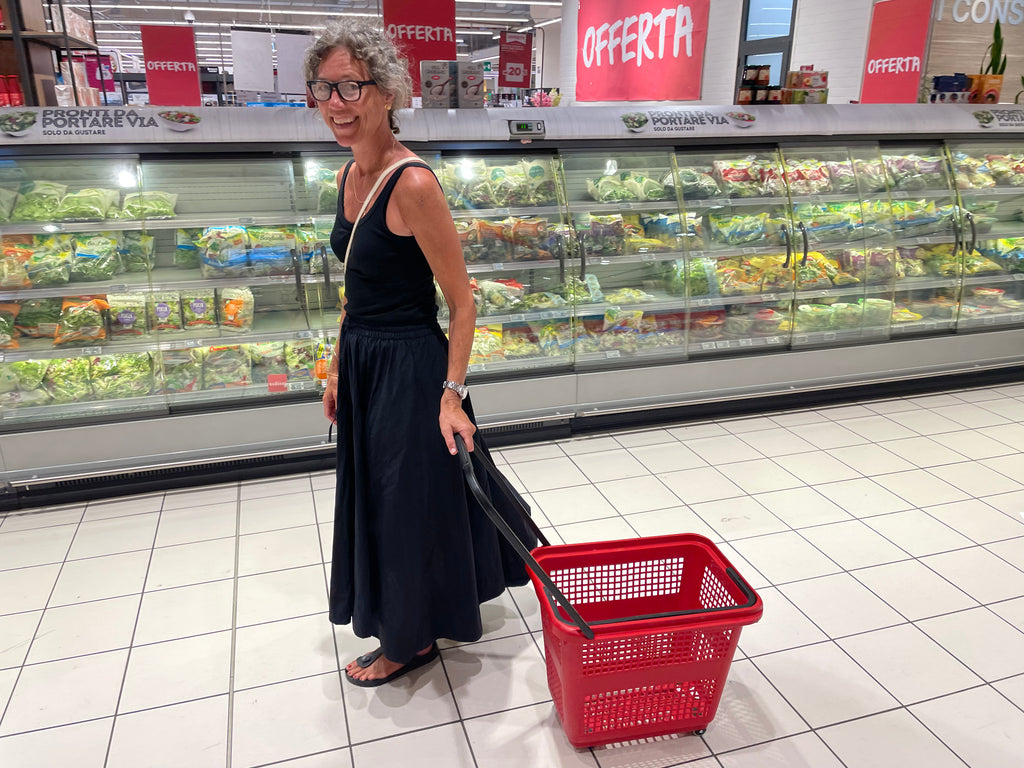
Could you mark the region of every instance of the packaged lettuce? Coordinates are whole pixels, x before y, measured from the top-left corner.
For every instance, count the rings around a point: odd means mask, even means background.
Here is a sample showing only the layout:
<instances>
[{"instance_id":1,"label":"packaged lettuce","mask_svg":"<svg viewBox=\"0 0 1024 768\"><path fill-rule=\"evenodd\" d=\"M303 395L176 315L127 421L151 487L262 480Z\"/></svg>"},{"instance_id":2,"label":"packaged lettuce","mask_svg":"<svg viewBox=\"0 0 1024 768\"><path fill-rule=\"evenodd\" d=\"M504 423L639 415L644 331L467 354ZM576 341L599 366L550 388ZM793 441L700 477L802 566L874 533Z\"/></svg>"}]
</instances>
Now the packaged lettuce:
<instances>
[{"instance_id":1,"label":"packaged lettuce","mask_svg":"<svg viewBox=\"0 0 1024 768\"><path fill-rule=\"evenodd\" d=\"M217 308L216 293L213 288L194 288L182 291L180 296L181 302L183 325L187 329L215 328L217 324L216 313Z\"/></svg>"},{"instance_id":2,"label":"packaged lettuce","mask_svg":"<svg viewBox=\"0 0 1024 768\"><path fill-rule=\"evenodd\" d=\"M557 189L550 161L546 159L533 158L522 160L522 167L530 197L530 205L554 205L557 201Z\"/></svg>"},{"instance_id":3,"label":"packaged lettuce","mask_svg":"<svg viewBox=\"0 0 1024 768\"><path fill-rule=\"evenodd\" d=\"M124 235L122 246L119 250L123 268L128 272L147 272L152 267L153 263L155 240L153 236L134 231L126 231Z\"/></svg>"},{"instance_id":4,"label":"packaged lettuce","mask_svg":"<svg viewBox=\"0 0 1024 768\"><path fill-rule=\"evenodd\" d=\"M152 361L148 352L140 354L119 354L105 355L92 358L90 362L90 378L95 399L109 399L147 396L153 391L153 372Z\"/></svg>"},{"instance_id":5,"label":"packaged lettuce","mask_svg":"<svg viewBox=\"0 0 1024 768\"><path fill-rule=\"evenodd\" d=\"M0 394L4 394L17 391L18 387L18 377L11 363L0 363Z\"/></svg>"},{"instance_id":6,"label":"packaged lettuce","mask_svg":"<svg viewBox=\"0 0 1024 768\"><path fill-rule=\"evenodd\" d=\"M67 185L46 181L36 181L23 184L20 191L20 195L13 209L10 217L12 221L51 221L55 219L60 202L67 190Z\"/></svg>"},{"instance_id":7,"label":"packaged lettuce","mask_svg":"<svg viewBox=\"0 0 1024 768\"><path fill-rule=\"evenodd\" d=\"M757 242L762 240L766 237L768 220L769 216L767 212L751 215L734 215L710 214L708 218L712 240L716 242L734 246Z\"/></svg>"},{"instance_id":8,"label":"packaged lettuce","mask_svg":"<svg viewBox=\"0 0 1024 768\"><path fill-rule=\"evenodd\" d=\"M252 291L247 288L225 288L218 291L218 304L221 327L226 330L242 332L247 332L251 330L254 318L255 302Z\"/></svg>"},{"instance_id":9,"label":"packaged lettuce","mask_svg":"<svg viewBox=\"0 0 1024 768\"><path fill-rule=\"evenodd\" d=\"M0 221L5 222L9 221L15 204L18 197L18 191L5 187L0 187Z\"/></svg>"},{"instance_id":10,"label":"packaged lettuce","mask_svg":"<svg viewBox=\"0 0 1024 768\"><path fill-rule=\"evenodd\" d=\"M120 195L116 190L97 188L90 188L67 194L61 199L55 213L55 219L62 221L95 221L107 218L111 210L116 210Z\"/></svg>"},{"instance_id":11,"label":"packaged lettuce","mask_svg":"<svg viewBox=\"0 0 1024 768\"><path fill-rule=\"evenodd\" d=\"M292 249L297 247L296 233L293 227L249 227L245 229L249 240L249 247L253 249Z\"/></svg>"},{"instance_id":12,"label":"packaged lettuce","mask_svg":"<svg viewBox=\"0 0 1024 768\"><path fill-rule=\"evenodd\" d=\"M714 168L707 166L680 167L677 174L668 173L661 183L666 187L675 186L678 178L678 191L688 198L713 198L722 194L718 183L713 176Z\"/></svg>"},{"instance_id":13,"label":"packaged lettuce","mask_svg":"<svg viewBox=\"0 0 1024 768\"><path fill-rule=\"evenodd\" d=\"M73 281L86 281L109 280L120 270L120 264L118 256L118 245L116 240L102 234L96 235L80 235L75 238L75 254L72 262L71 277Z\"/></svg>"},{"instance_id":14,"label":"packaged lettuce","mask_svg":"<svg viewBox=\"0 0 1024 768\"><path fill-rule=\"evenodd\" d=\"M248 352L251 362L251 382L263 384L267 383L269 375L278 374L287 374L288 370L283 342L264 342L245 345L243 346Z\"/></svg>"},{"instance_id":15,"label":"packaged lettuce","mask_svg":"<svg viewBox=\"0 0 1024 768\"><path fill-rule=\"evenodd\" d=\"M252 382L250 357L243 344L230 346L211 347L206 350L203 360L203 376L204 390L246 386Z\"/></svg>"},{"instance_id":16,"label":"packaged lettuce","mask_svg":"<svg viewBox=\"0 0 1024 768\"><path fill-rule=\"evenodd\" d=\"M90 377L90 359L86 357L75 357L66 359L58 359L51 361L43 379L43 386L52 398L54 403L71 403L92 400L93 392Z\"/></svg>"},{"instance_id":17,"label":"packaged lettuce","mask_svg":"<svg viewBox=\"0 0 1024 768\"><path fill-rule=\"evenodd\" d=\"M753 157L740 160L715 160L713 164L715 176L719 183L723 193L731 197L756 197L762 193L760 167Z\"/></svg>"},{"instance_id":18,"label":"packaged lettuce","mask_svg":"<svg viewBox=\"0 0 1024 768\"><path fill-rule=\"evenodd\" d=\"M21 308L20 304L14 303L0 303L0 349L13 349L18 347L17 337L17 333L15 325L15 320Z\"/></svg>"},{"instance_id":19,"label":"packaged lettuce","mask_svg":"<svg viewBox=\"0 0 1024 768\"><path fill-rule=\"evenodd\" d=\"M148 295L147 306L147 316L149 325L152 330L159 332L179 331L183 329L182 311L179 291L155 291Z\"/></svg>"},{"instance_id":20,"label":"packaged lettuce","mask_svg":"<svg viewBox=\"0 0 1024 768\"><path fill-rule=\"evenodd\" d=\"M671 193L663 186L653 179L638 173L623 173L622 178L623 186L639 201L654 201L663 200L669 197Z\"/></svg>"},{"instance_id":21,"label":"packaged lettuce","mask_svg":"<svg viewBox=\"0 0 1024 768\"><path fill-rule=\"evenodd\" d=\"M46 298L42 299L30 299L21 301L21 309L16 319L16 328L24 336L33 338L42 337L51 337L55 335L60 314L62 302L61 298Z\"/></svg>"},{"instance_id":22,"label":"packaged lettuce","mask_svg":"<svg viewBox=\"0 0 1024 768\"><path fill-rule=\"evenodd\" d=\"M26 271L33 288L52 287L67 284L70 280L73 261L71 250L55 251L45 248L38 248L33 250L31 255L25 265Z\"/></svg>"},{"instance_id":23,"label":"packaged lettuce","mask_svg":"<svg viewBox=\"0 0 1024 768\"><path fill-rule=\"evenodd\" d=\"M17 378L18 384L18 388L23 391L35 390L41 386L50 364L50 360L30 360L26 361L19 361L10 363L9 366Z\"/></svg>"},{"instance_id":24,"label":"packaged lettuce","mask_svg":"<svg viewBox=\"0 0 1024 768\"><path fill-rule=\"evenodd\" d=\"M599 202L610 202L633 201L640 199L627 189L618 175L607 175L592 179L586 179L587 192L593 199Z\"/></svg>"},{"instance_id":25,"label":"packaged lettuce","mask_svg":"<svg viewBox=\"0 0 1024 768\"><path fill-rule=\"evenodd\" d=\"M180 268L198 268L200 264L200 248L195 242L201 238L203 233L203 229L177 229L175 233L175 249L173 257L173 266Z\"/></svg>"},{"instance_id":26,"label":"packaged lettuce","mask_svg":"<svg viewBox=\"0 0 1024 768\"><path fill-rule=\"evenodd\" d=\"M31 282L25 265L32 254L32 250L10 246L5 246L0 253L0 288L14 289L31 287Z\"/></svg>"},{"instance_id":27,"label":"packaged lettuce","mask_svg":"<svg viewBox=\"0 0 1024 768\"><path fill-rule=\"evenodd\" d=\"M105 316L109 306L104 299L86 297L66 297L63 302L53 345L81 345L102 344L107 338Z\"/></svg>"},{"instance_id":28,"label":"packaged lettuce","mask_svg":"<svg viewBox=\"0 0 1024 768\"><path fill-rule=\"evenodd\" d=\"M142 192L126 194L120 216L121 218L138 219L167 219L176 217L175 207L177 199L177 194L158 191Z\"/></svg>"},{"instance_id":29,"label":"packaged lettuce","mask_svg":"<svg viewBox=\"0 0 1024 768\"><path fill-rule=\"evenodd\" d=\"M170 394L196 391L202 389L203 350L198 349L185 349L181 350L170 350L162 352L162 375L160 379L159 392Z\"/></svg>"},{"instance_id":30,"label":"packaged lettuce","mask_svg":"<svg viewBox=\"0 0 1024 768\"><path fill-rule=\"evenodd\" d=\"M44 405L50 402L51 397L47 391L41 388L27 391L21 390L0 394L0 406L9 408L39 406Z\"/></svg>"},{"instance_id":31,"label":"packaged lettuce","mask_svg":"<svg viewBox=\"0 0 1024 768\"><path fill-rule=\"evenodd\" d=\"M320 344L317 340L312 339L306 340L285 341L285 358L289 380L312 380L315 376Z\"/></svg>"},{"instance_id":32,"label":"packaged lettuce","mask_svg":"<svg viewBox=\"0 0 1024 768\"><path fill-rule=\"evenodd\" d=\"M241 276L249 275L250 265L248 248L249 240L245 227L224 226L207 228L195 243L202 249L200 266L203 276L211 278Z\"/></svg>"},{"instance_id":33,"label":"packaged lettuce","mask_svg":"<svg viewBox=\"0 0 1024 768\"><path fill-rule=\"evenodd\" d=\"M112 293L107 295L107 302L109 306L110 334L112 339L127 338L133 338L145 335L147 330L146 296L142 293Z\"/></svg>"}]
</instances>

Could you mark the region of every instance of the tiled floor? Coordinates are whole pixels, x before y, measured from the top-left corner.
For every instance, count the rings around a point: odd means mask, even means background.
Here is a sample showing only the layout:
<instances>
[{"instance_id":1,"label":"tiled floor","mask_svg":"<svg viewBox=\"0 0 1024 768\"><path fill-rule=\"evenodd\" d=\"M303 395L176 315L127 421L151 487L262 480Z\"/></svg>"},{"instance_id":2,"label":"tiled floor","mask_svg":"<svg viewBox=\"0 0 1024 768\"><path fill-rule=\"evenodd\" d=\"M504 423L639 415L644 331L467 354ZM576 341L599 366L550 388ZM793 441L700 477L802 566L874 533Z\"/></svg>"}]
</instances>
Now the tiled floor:
<instances>
[{"instance_id":1,"label":"tiled floor","mask_svg":"<svg viewBox=\"0 0 1024 768\"><path fill-rule=\"evenodd\" d=\"M373 646L328 623L325 611L333 478L321 473L0 516L0 766L225 768L276 764L293 768L521 767L658 768L686 764L695 768L902 767L1019 768L1024 759L1024 384L642 430L506 449L496 456L553 541L570 543L691 531L714 539L764 598L763 620L743 630L716 719L703 736L685 735L582 751L572 750L560 729L547 688L536 598L530 588L515 589L483 608L486 637L469 646L444 643L440 662L381 689L359 689L342 681L339 666Z\"/></svg>"}]
</instances>

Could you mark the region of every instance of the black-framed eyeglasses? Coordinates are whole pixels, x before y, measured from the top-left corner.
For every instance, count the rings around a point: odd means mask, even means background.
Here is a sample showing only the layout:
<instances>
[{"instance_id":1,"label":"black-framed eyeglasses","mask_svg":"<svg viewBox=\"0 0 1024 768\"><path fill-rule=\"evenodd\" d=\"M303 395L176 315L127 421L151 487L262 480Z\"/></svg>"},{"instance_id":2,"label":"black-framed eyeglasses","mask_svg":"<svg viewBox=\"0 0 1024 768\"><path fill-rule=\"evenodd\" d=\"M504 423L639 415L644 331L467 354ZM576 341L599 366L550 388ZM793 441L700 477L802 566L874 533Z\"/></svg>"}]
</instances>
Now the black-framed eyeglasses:
<instances>
[{"instance_id":1,"label":"black-framed eyeglasses","mask_svg":"<svg viewBox=\"0 0 1024 768\"><path fill-rule=\"evenodd\" d=\"M330 101L332 92L336 92L342 101L351 102L357 101L361 98L362 88L368 85L376 85L376 81L371 79L362 81L346 81L332 82L324 80L315 80L307 81L307 86L314 100L321 102Z\"/></svg>"}]
</instances>

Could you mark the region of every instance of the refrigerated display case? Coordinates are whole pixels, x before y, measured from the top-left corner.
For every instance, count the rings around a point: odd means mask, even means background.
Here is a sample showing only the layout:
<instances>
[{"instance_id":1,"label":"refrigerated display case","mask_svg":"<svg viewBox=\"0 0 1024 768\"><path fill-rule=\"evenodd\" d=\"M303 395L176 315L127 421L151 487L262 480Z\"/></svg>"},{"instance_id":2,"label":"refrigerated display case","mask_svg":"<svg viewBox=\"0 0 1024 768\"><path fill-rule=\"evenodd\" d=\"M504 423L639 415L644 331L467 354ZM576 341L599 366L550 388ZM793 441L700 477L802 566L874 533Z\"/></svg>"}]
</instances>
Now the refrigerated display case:
<instances>
[{"instance_id":1,"label":"refrigerated display case","mask_svg":"<svg viewBox=\"0 0 1024 768\"><path fill-rule=\"evenodd\" d=\"M1024 142L1009 111L984 122L967 109L814 106L753 108L741 118L727 108L668 108L627 115L610 108L469 111L453 123L435 111L404 112L401 137L433 167L450 205L479 313L468 375L481 425L488 429L577 426L593 416L827 389L1024 364ZM90 477L186 476L197 467L269 465L290 456L330 457L318 399L325 363L337 334L344 274L328 243L338 199L337 171L348 160L310 110L260 110L283 139L270 144L252 125L252 110L200 110L175 144L148 110L136 110L105 136L86 135L74 146L40 136L0 137L0 435L0 459L7 505L40 487L63 487Z\"/></svg>"}]
</instances>

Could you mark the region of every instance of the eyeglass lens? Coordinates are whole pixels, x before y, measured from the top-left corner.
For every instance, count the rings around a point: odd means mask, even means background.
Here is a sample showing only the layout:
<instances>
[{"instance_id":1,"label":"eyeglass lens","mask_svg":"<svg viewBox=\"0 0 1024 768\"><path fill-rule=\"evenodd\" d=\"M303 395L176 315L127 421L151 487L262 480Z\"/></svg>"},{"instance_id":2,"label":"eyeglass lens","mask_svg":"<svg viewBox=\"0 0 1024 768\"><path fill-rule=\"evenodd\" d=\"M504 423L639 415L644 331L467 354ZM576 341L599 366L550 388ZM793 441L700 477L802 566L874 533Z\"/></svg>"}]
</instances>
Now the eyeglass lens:
<instances>
[{"instance_id":1,"label":"eyeglass lens","mask_svg":"<svg viewBox=\"0 0 1024 768\"><path fill-rule=\"evenodd\" d=\"M332 83L325 81L314 81L311 86L311 92L314 98L320 101L326 101L330 99L332 90L336 90L343 101L354 101L360 98L362 86L358 82L352 81L344 81L336 83Z\"/></svg>"}]
</instances>

